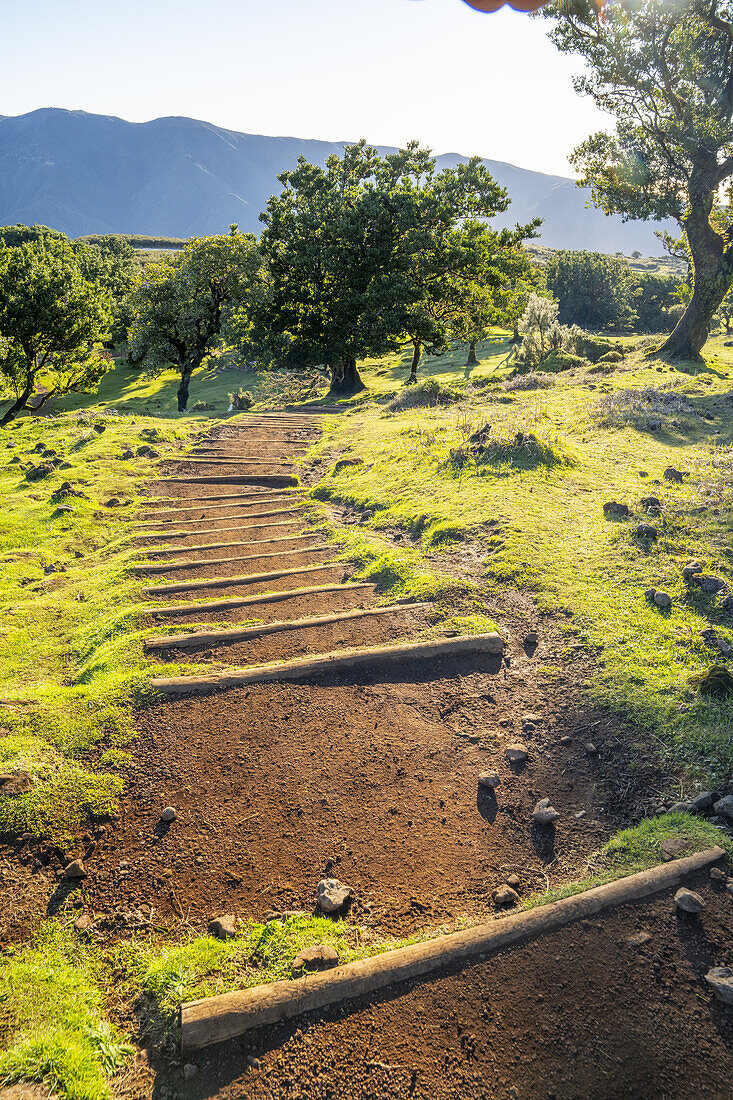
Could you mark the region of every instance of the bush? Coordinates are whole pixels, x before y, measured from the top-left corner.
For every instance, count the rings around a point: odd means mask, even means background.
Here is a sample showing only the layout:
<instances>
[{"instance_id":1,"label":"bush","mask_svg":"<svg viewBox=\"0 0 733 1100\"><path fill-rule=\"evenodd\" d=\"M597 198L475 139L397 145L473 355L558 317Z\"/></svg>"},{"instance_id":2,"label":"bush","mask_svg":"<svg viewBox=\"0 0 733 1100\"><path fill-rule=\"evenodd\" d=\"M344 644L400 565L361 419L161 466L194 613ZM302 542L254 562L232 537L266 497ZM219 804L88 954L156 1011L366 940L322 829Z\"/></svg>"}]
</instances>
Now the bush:
<instances>
[{"instance_id":1,"label":"bush","mask_svg":"<svg viewBox=\"0 0 733 1100\"><path fill-rule=\"evenodd\" d=\"M235 393L228 393L230 405L230 409L235 410L247 410L253 407L254 401L253 395L248 391L240 390Z\"/></svg>"},{"instance_id":2,"label":"bush","mask_svg":"<svg viewBox=\"0 0 733 1100\"><path fill-rule=\"evenodd\" d=\"M603 355L598 362L603 363L613 363L622 362L624 357L619 351L610 351Z\"/></svg>"},{"instance_id":3,"label":"bush","mask_svg":"<svg viewBox=\"0 0 733 1100\"><path fill-rule=\"evenodd\" d=\"M446 406L457 402L463 399L463 393L451 387L443 385L434 379L428 379L414 386L407 386L389 402L388 407L391 411L401 411L414 408Z\"/></svg>"},{"instance_id":4,"label":"bush","mask_svg":"<svg viewBox=\"0 0 733 1100\"><path fill-rule=\"evenodd\" d=\"M537 370L550 373L555 373L577 367L586 367L587 361L569 351L560 348L551 352L547 357L538 364Z\"/></svg>"}]
</instances>

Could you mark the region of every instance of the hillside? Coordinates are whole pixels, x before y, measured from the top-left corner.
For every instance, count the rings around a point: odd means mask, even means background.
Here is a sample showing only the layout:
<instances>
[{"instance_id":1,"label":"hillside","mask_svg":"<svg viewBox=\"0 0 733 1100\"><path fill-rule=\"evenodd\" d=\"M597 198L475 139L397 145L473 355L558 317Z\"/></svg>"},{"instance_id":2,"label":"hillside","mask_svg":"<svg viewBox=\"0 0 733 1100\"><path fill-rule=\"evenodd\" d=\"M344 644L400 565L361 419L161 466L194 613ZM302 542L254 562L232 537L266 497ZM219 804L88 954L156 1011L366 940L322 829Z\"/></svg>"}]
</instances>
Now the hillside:
<instances>
[{"instance_id":1,"label":"hillside","mask_svg":"<svg viewBox=\"0 0 733 1100\"><path fill-rule=\"evenodd\" d=\"M300 154L317 163L341 149L340 143L239 133L189 118L170 117L134 124L118 118L46 107L18 117L0 117L0 224L43 222L72 235L113 232L185 237L224 231L234 221L247 231L258 231L258 215L277 186L276 174L294 165ZM542 243L547 246L654 255L662 252L650 223L625 224L585 205L589 196L570 179L534 172L502 162L486 160L489 170L513 197L507 222L543 218ZM438 156L438 167L453 165L466 158L450 153Z\"/></svg>"}]
</instances>

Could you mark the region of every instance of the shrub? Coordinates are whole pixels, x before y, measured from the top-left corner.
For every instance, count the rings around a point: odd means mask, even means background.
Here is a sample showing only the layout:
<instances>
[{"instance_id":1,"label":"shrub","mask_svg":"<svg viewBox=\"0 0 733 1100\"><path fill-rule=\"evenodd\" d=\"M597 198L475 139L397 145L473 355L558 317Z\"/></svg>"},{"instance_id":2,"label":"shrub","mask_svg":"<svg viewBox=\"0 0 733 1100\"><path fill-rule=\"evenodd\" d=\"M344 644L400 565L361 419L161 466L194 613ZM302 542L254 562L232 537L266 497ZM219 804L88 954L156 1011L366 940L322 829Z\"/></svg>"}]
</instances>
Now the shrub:
<instances>
[{"instance_id":1,"label":"shrub","mask_svg":"<svg viewBox=\"0 0 733 1100\"><path fill-rule=\"evenodd\" d=\"M586 360L562 348L553 351L538 364L537 369L544 372L555 373L576 367L586 367Z\"/></svg>"},{"instance_id":2,"label":"shrub","mask_svg":"<svg viewBox=\"0 0 733 1100\"><path fill-rule=\"evenodd\" d=\"M463 399L464 394L454 388L444 385L433 379L428 379L415 386L407 386L389 402L388 407L391 411L401 411L413 408L446 406L457 402Z\"/></svg>"},{"instance_id":3,"label":"shrub","mask_svg":"<svg viewBox=\"0 0 733 1100\"><path fill-rule=\"evenodd\" d=\"M247 410L253 407L254 401L253 395L248 391L240 390L236 392L228 394L230 405L230 409L235 410Z\"/></svg>"}]
</instances>

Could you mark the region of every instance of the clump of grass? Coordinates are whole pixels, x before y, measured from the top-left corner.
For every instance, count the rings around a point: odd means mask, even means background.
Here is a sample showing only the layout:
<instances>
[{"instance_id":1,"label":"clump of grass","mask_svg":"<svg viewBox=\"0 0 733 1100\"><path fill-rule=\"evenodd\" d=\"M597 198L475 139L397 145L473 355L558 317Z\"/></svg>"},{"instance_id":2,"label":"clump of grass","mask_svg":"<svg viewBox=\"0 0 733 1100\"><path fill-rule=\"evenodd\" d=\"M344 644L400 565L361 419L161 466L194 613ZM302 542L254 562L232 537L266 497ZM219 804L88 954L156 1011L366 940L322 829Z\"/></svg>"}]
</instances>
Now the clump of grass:
<instances>
[{"instance_id":1,"label":"clump of grass","mask_svg":"<svg viewBox=\"0 0 733 1100\"><path fill-rule=\"evenodd\" d=\"M645 386L638 389L622 389L606 397L600 399L595 410L595 417L598 423L605 426L618 427L630 426L639 429L649 429L649 421L659 421L662 427L669 426L672 420L697 419L700 415L696 406L679 389Z\"/></svg>"},{"instance_id":2,"label":"clump of grass","mask_svg":"<svg viewBox=\"0 0 733 1100\"><path fill-rule=\"evenodd\" d=\"M599 870L606 869L628 875L644 870L661 862L659 845L666 838L677 838L686 842L687 847L681 854L689 854L719 845L726 848L729 854L733 854L733 843L727 835L703 818L684 813L672 813L644 820L637 826L620 831L612 837L602 849L595 863Z\"/></svg>"},{"instance_id":3,"label":"clump of grass","mask_svg":"<svg viewBox=\"0 0 733 1100\"><path fill-rule=\"evenodd\" d=\"M534 371L523 374L519 372L512 377L504 380L500 383L501 389L508 392L527 391L550 388L555 382L551 375L542 374Z\"/></svg>"},{"instance_id":4,"label":"clump of grass","mask_svg":"<svg viewBox=\"0 0 733 1100\"><path fill-rule=\"evenodd\" d=\"M532 433L519 431L513 436L496 436L488 434L479 441L467 442L451 449L446 463L448 467L458 471L471 470L480 473L486 472L485 467L508 470L532 470L541 467L549 468L571 464L572 460L557 445Z\"/></svg>"},{"instance_id":5,"label":"clump of grass","mask_svg":"<svg viewBox=\"0 0 733 1100\"><path fill-rule=\"evenodd\" d=\"M443 384L434 378L429 378L415 385L407 386L389 402L388 408L394 412L424 407L434 407L445 406L457 403L465 398L465 394L457 388Z\"/></svg>"},{"instance_id":6,"label":"clump of grass","mask_svg":"<svg viewBox=\"0 0 733 1100\"><path fill-rule=\"evenodd\" d=\"M433 524L425 530L422 539L422 545L424 550L428 551L436 549L464 540L467 533L466 528L461 524L450 521L442 521Z\"/></svg>"},{"instance_id":7,"label":"clump of grass","mask_svg":"<svg viewBox=\"0 0 733 1100\"><path fill-rule=\"evenodd\" d=\"M0 1077L6 1081L42 1081L56 1095L67 1100L108 1100L110 1093L108 1080L121 1068L133 1050L122 1035L105 1020L102 992L103 968L99 950L56 922L48 922L30 945L7 948L0 958L0 1010L3 1028L3 1040L0 1055Z\"/></svg>"},{"instance_id":8,"label":"clump of grass","mask_svg":"<svg viewBox=\"0 0 733 1100\"><path fill-rule=\"evenodd\" d=\"M62 761L57 770L39 776L37 785L28 792L0 800L0 833L13 836L25 832L48 836L53 842L63 846L72 843L72 833L81 821L104 817L114 812L123 784L118 776L90 771L74 761Z\"/></svg>"}]
</instances>

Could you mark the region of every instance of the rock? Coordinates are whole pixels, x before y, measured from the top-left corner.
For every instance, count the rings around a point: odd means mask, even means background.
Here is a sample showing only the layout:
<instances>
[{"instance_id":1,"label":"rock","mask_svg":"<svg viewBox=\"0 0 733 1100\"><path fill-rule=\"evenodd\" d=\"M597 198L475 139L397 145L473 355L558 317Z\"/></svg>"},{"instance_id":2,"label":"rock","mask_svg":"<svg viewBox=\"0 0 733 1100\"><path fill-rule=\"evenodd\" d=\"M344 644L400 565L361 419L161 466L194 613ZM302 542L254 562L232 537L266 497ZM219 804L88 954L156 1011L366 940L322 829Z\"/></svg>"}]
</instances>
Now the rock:
<instances>
[{"instance_id":1,"label":"rock","mask_svg":"<svg viewBox=\"0 0 733 1100\"><path fill-rule=\"evenodd\" d=\"M219 917L213 918L209 921L208 928L209 934L223 940L233 938L236 934L235 918L233 914L226 914Z\"/></svg>"},{"instance_id":2,"label":"rock","mask_svg":"<svg viewBox=\"0 0 733 1100\"><path fill-rule=\"evenodd\" d=\"M513 874L507 877L507 885L513 889L517 890L521 884L520 878L517 874Z\"/></svg>"},{"instance_id":3,"label":"rock","mask_svg":"<svg viewBox=\"0 0 733 1100\"><path fill-rule=\"evenodd\" d=\"M682 575L684 580L689 583L694 576L694 575L702 572L702 566L700 562L696 560L694 560L687 563L682 570Z\"/></svg>"},{"instance_id":4,"label":"rock","mask_svg":"<svg viewBox=\"0 0 733 1100\"><path fill-rule=\"evenodd\" d=\"M93 922L89 914L83 913L75 920L74 925L75 930L79 932L86 932L93 926Z\"/></svg>"},{"instance_id":5,"label":"rock","mask_svg":"<svg viewBox=\"0 0 733 1100\"><path fill-rule=\"evenodd\" d=\"M28 771L20 770L8 775L0 775L0 798L16 796L26 793L32 789L34 785L32 777Z\"/></svg>"},{"instance_id":6,"label":"rock","mask_svg":"<svg viewBox=\"0 0 733 1100\"><path fill-rule=\"evenodd\" d=\"M120 506L121 502L119 498L113 496L104 502L104 506L111 508Z\"/></svg>"},{"instance_id":7,"label":"rock","mask_svg":"<svg viewBox=\"0 0 733 1100\"><path fill-rule=\"evenodd\" d=\"M197 1076L199 1071L198 1066L192 1063L186 1063L183 1067L183 1074L185 1080L191 1080Z\"/></svg>"},{"instance_id":8,"label":"rock","mask_svg":"<svg viewBox=\"0 0 733 1100\"><path fill-rule=\"evenodd\" d=\"M648 601L653 602L657 591L654 587L649 587L644 592L644 596Z\"/></svg>"},{"instance_id":9,"label":"rock","mask_svg":"<svg viewBox=\"0 0 733 1100\"><path fill-rule=\"evenodd\" d=\"M661 511L661 501L656 496L651 496L640 499L640 505L643 511L650 515L659 515Z\"/></svg>"},{"instance_id":10,"label":"rock","mask_svg":"<svg viewBox=\"0 0 733 1100\"><path fill-rule=\"evenodd\" d=\"M641 931L627 937L625 942L630 946L637 948L643 946L651 940L651 934L646 931Z\"/></svg>"},{"instance_id":11,"label":"rock","mask_svg":"<svg viewBox=\"0 0 733 1100\"><path fill-rule=\"evenodd\" d=\"M81 859L76 859L69 863L64 870L64 878L67 880L80 880L87 877L87 872Z\"/></svg>"},{"instance_id":12,"label":"rock","mask_svg":"<svg viewBox=\"0 0 733 1100\"><path fill-rule=\"evenodd\" d=\"M331 945L321 944L302 948L292 962L292 971L319 971L335 967L339 962L339 955Z\"/></svg>"},{"instance_id":13,"label":"rock","mask_svg":"<svg viewBox=\"0 0 733 1100\"><path fill-rule=\"evenodd\" d=\"M538 633L535 631L531 631L525 636L523 644L526 646L536 646L538 643Z\"/></svg>"},{"instance_id":14,"label":"rock","mask_svg":"<svg viewBox=\"0 0 733 1100\"><path fill-rule=\"evenodd\" d=\"M503 885L495 890L492 895L494 903L497 908L502 908L514 906L519 901L519 897L516 891L508 885Z\"/></svg>"},{"instance_id":15,"label":"rock","mask_svg":"<svg viewBox=\"0 0 733 1100\"><path fill-rule=\"evenodd\" d=\"M478 775L478 784L482 787L494 789L500 785L500 776L495 772L485 772Z\"/></svg>"},{"instance_id":16,"label":"rock","mask_svg":"<svg viewBox=\"0 0 733 1100\"><path fill-rule=\"evenodd\" d=\"M664 479L670 481L681 484L683 481L683 473L670 465L665 470L663 475Z\"/></svg>"},{"instance_id":17,"label":"rock","mask_svg":"<svg viewBox=\"0 0 733 1100\"><path fill-rule=\"evenodd\" d=\"M705 906L703 898L697 893L686 888L682 887L676 893L674 899L676 905L679 910L694 915L699 914Z\"/></svg>"},{"instance_id":18,"label":"rock","mask_svg":"<svg viewBox=\"0 0 733 1100\"><path fill-rule=\"evenodd\" d=\"M522 716L521 721L523 726L529 725L534 726L542 724L542 718L540 715L532 713L527 713Z\"/></svg>"},{"instance_id":19,"label":"rock","mask_svg":"<svg viewBox=\"0 0 733 1100\"><path fill-rule=\"evenodd\" d=\"M733 820L733 795L728 795L714 803L713 807L715 814L729 820Z\"/></svg>"},{"instance_id":20,"label":"rock","mask_svg":"<svg viewBox=\"0 0 733 1100\"><path fill-rule=\"evenodd\" d=\"M727 595L718 603L718 610L726 616L733 616L733 596Z\"/></svg>"},{"instance_id":21,"label":"rock","mask_svg":"<svg viewBox=\"0 0 733 1100\"><path fill-rule=\"evenodd\" d=\"M565 735L560 738L559 743L564 746L568 746L572 744L573 738L569 735Z\"/></svg>"},{"instance_id":22,"label":"rock","mask_svg":"<svg viewBox=\"0 0 733 1100\"><path fill-rule=\"evenodd\" d=\"M721 868L717 867L712 867L709 873L709 876L711 881L720 885L724 885L727 881L727 876Z\"/></svg>"},{"instance_id":23,"label":"rock","mask_svg":"<svg viewBox=\"0 0 733 1100\"><path fill-rule=\"evenodd\" d=\"M528 754L527 747L522 743L516 743L508 744L505 749L505 753L507 760L511 763L521 763L527 760Z\"/></svg>"},{"instance_id":24,"label":"rock","mask_svg":"<svg viewBox=\"0 0 733 1100\"><path fill-rule=\"evenodd\" d=\"M169 806L164 808L161 814L161 821L165 823L169 823L175 821L177 816L176 810L173 807Z\"/></svg>"},{"instance_id":25,"label":"rock","mask_svg":"<svg viewBox=\"0 0 733 1100\"><path fill-rule=\"evenodd\" d=\"M655 605L661 609L666 609L671 607L672 603L671 597L666 593L661 591L657 591L653 598Z\"/></svg>"},{"instance_id":26,"label":"rock","mask_svg":"<svg viewBox=\"0 0 733 1100\"><path fill-rule=\"evenodd\" d=\"M598 749L596 745L592 742L588 741L585 746L585 751L588 756L593 756L598 754Z\"/></svg>"},{"instance_id":27,"label":"rock","mask_svg":"<svg viewBox=\"0 0 733 1100\"><path fill-rule=\"evenodd\" d=\"M647 421L647 426L649 430L654 431L661 429L662 425L662 421L657 418L652 418Z\"/></svg>"},{"instance_id":28,"label":"rock","mask_svg":"<svg viewBox=\"0 0 733 1100\"><path fill-rule=\"evenodd\" d=\"M562 815L551 805L550 799L546 797L538 801L532 813L532 817L535 822L542 825L550 825Z\"/></svg>"},{"instance_id":29,"label":"rock","mask_svg":"<svg viewBox=\"0 0 733 1100\"><path fill-rule=\"evenodd\" d=\"M716 576L699 573L695 573L691 579L691 583L698 587L706 594L711 595L715 595L727 588L727 582L721 578Z\"/></svg>"},{"instance_id":30,"label":"rock","mask_svg":"<svg viewBox=\"0 0 733 1100\"><path fill-rule=\"evenodd\" d=\"M687 801L679 801L672 804L668 809L668 813L689 813L691 809L691 803Z\"/></svg>"},{"instance_id":31,"label":"rock","mask_svg":"<svg viewBox=\"0 0 733 1100\"><path fill-rule=\"evenodd\" d=\"M608 516L623 517L628 517L630 513L628 505L613 500L603 503L603 509L604 515Z\"/></svg>"},{"instance_id":32,"label":"rock","mask_svg":"<svg viewBox=\"0 0 733 1100\"><path fill-rule=\"evenodd\" d=\"M705 976L705 980L711 987L716 998L724 1004L733 1004L733 970L729 967L714 967L709 970Z\"/></svg>"},{"instance_id":33,"label":"rock","mask_svg":"<svg viewBox=\"0 0 733 1100\"><path fill-rule=\"evenodd\" d=\"M343 906L352 894L352 890L334 878L326 878L319 882L317 888L317 904L321 911L327 913L337 912Z\"/></svg>"},{"instance_id":34,"label":"rock","mask_svg":"<svg viewBox=\"0 0 733 1100\"><path fill-rule=\"evenodd\" d=\"M662 840L660 844L660 854L662 861L669 862L685 851L687 847L686 843L682 839L673 837L667 837Z\"/></svg>"},{"instance_id":35,"label":"rock","mask_svg":"<svg viewBox=\"0 0 733 1100\"><path fill-rule=\"evenodd\" d=\"M652 540L656 540L658 536L658 532L655 526L647 524L638 524L634 530L634 534L637 538Z\"/></svg>"},{"instance_id":36,"label":"rock","mask_svg":"<svg viewBox=\"0 0 733 1100\"><path fill-rule=\"evenodd\" d=\"M690 808L693 813L704 813L712 807L713 801L712 794L709 792L702 792L690 801Z\"/></svg>"}]
</instances>

